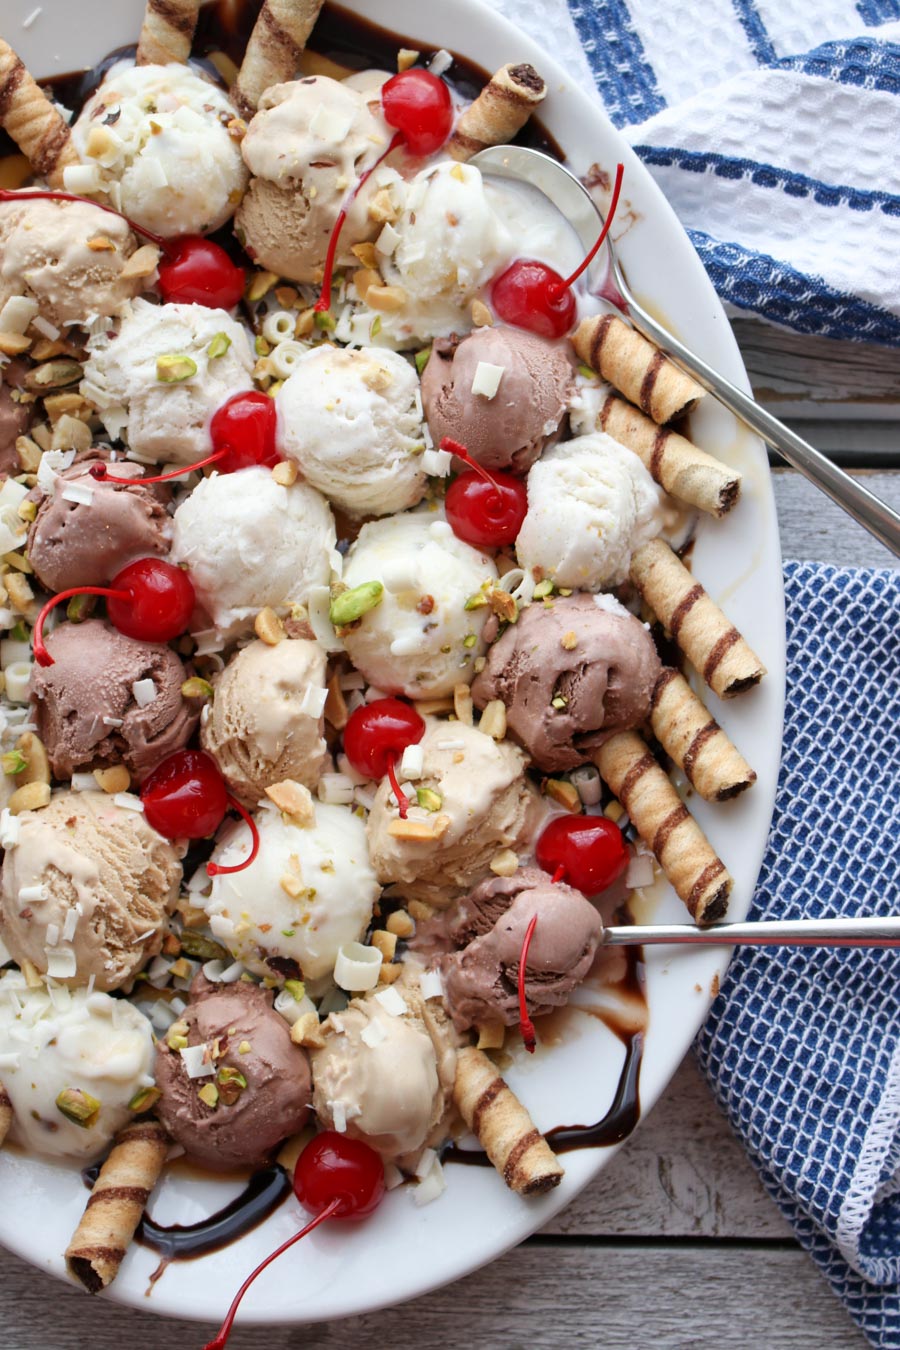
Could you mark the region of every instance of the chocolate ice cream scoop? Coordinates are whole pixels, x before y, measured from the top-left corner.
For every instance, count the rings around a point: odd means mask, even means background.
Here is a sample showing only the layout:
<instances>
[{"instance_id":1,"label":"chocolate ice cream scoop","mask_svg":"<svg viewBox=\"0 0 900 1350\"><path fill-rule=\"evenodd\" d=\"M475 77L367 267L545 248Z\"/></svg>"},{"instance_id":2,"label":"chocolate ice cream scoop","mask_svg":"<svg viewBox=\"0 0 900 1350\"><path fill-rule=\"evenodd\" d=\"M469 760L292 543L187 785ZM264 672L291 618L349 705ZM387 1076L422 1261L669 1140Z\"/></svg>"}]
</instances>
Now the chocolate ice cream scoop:
<instances>
[{"instance_id":1,"label":"chocolate ice cream scoop","mask_svg":"<svg viewBox=\"0 0 900 1350\"><path fill-rule=\"evenodd\" d=\"M519 1019L517 983L522 946L531 918L538 916L528 953L525 976L525 993L529 1014L537 1017L563 1005L590 969L602 934L602 921L595 907L578 891L562 883L554 883L538 868L523 868L508 878L494 877L483 881L459 903L447 926L448 937L463 948L439 960L444 984L444 1002L459 1032L492 1020L513 1026Z\"/></svg>"},{"instance_id":2,"label":"chocolate ice cream scoop","mask_svg":"<svg viewBox=\"0 0 900 1350\"><path fill-rule=\"evenodd\" d=\"M184 1149L189 1160L215 1171L264 1165L282 1140L301 1130L307 1121L311 1092L310 1066L305 1051L292 1043L288 1023L273 1009L271 992L248 982L212 986L200 976L191 988L192 998L181 1018L157 1044L155 1078L161 1093L157 1112L169 1133Z\"/></svg>"},{"instance_id":3,"label":"chocolate ice cream scoop","mask_svg":"<svg viewBox=\"0 0 900 1350\"><path fill-rule=\"evenodd\" d=\"M520 329L482 327L458 342L456 338L436 338L421 383L422 402L431 435L436 446L445 435L457 440L486 468L525 474L544 449L558 438L574 386L574 366L565 346ZM501 373L495 394L479 393L480 376L487 379L491 372L479 371L481 365L500 368Z\"/></svg>"},{"instance_id":4,"label":"chocolate ice cream scoop","mask_svg":"<svg viewBox=\"0 0 900 1350\"><path fill-rule=\"evenodd\" d=\"M91 451L56 476L52 490L42 497L29 532L27 553L39 582L52 592L78 586L96 586L108 584L122 567L135 558L166 555L171 537L171 523L165 508L170 495L164 487L142 485L139 480L127 487L95 480L89 470L107 457Z\"/></svg>"},{"instance_id":5,"label":"chocolate ice cream scoop","mask_svg":"<svg viewBox=\"0 0 900 1350\"><path fill-rule=\"evenodd\" d=\"M54 778L65 779L80 770L124 763L139 783L161 759L188 743L200 717L200 701L185 699L180 690L189 673L177 655L167 646L130 639L99 618L81 623L63 623L50 634L46 644L55 664L49 667L33 666L31 688L31 715L46 748Z\"/></svg>"},{"instance_id":6,"label":"chocolate ice cream scoop","mask_svg":"<svg viewBox=\"0 0 900 1350\"><path fill-rule=\"evenodd\" d=\"M529 752L538 768L552 773L581 765L614 732L638 726L649 714L650 698L662 665L645 625L606 595L577 594L554 599L551 607L534 604L524 609L515 625L510 625L488 652L486 666L472 684L473 701L480 709L497 698L506 705L509 733Z\"/></svg>"}]
</instances>

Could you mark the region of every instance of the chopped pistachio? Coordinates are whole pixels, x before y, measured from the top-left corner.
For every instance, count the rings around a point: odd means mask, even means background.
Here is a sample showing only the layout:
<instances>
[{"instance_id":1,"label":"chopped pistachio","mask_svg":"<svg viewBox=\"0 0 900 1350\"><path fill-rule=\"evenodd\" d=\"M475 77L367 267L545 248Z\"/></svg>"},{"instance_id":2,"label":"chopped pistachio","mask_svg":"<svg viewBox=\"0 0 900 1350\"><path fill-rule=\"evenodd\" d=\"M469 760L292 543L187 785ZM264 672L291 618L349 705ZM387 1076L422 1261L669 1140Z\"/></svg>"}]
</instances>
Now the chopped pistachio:
<instances>
[{"instance_id":1,"label":"chopped pistachio","mask_svg":"<svg viewBox=\"0 0 900 1350\"><path fill-rule=\"evenodd\" d=\"M173 1050L177 1050L187 1048L188 1042L187 1035L189 1030L188 1023L182 1019L173 1023L168 1029L166 1036L166 1042L169 1048Z\"/></svg>"},{"instance_id":2,"label":"chopped pistachio","mask_svg":"<svg viewBox=\"0 0 900 1350\"><path fill-rule=\"evenodd\" d=\"M553 581L546 579L541 581L535 586L534 595L534 599L542 599L552 594L554 588Z\"/></svg>"},{"instance_id":3,"label":"chopped pistachio","mask_svg":"<svg viewBox=\"0 0 900 1350\"><path fill-rule=\"evenodd\" d=\"M101 1101L83 1090L75 1088L68 1088L61 1091L56 1098L56 1107L68 1120L82 1128L89 1128L95 1124L101 1109Z\"/></svg>"},{"instance_id":4,"label":"chopped pistachio","mask_svg":"<svg viewBox=\"0 0 900 1350\"><path fill-rule=\"evenodd\" d=\"M441 795L432 789L417 787L416 792L417 804L422 808L430 812L436 812L441 809L443 802Z\"/></svg>"},{"instance_id":5,"label":"chopped pistachio","mask_svg":"<svg viewBox=\"0 0 900 1350\"><path fill-rule=\"evenodd\" d=\"M556 695L551 701L551 706L558 710L564 709L568 706L568 702L566 698L560 695Z\"/></svg>"},{"instance_id":6,"label":"chopped pistachio","mask_svg":"<svg viewBox=\"0 0 900 1350\"><path fill-rule=\"evenodd\" d=\"M484 592L480 591L466 599L464 606L464 610L469 611L488 606L488 599Z\"/></svg>"},{"instance_id":7,"label":"chopped pistachio","mask_svg":"<svg viewBox=\"0 0 900 1350\"><path fill-rule=\"evenodd\" d=\"M432 352L432 347L428 346L415 353L415 363L417 372L421 375L423 372Z\"/></svg>"},{"instance_id":8,"label":"chopped pistachio","mask_svg":"<svg viewBox=\"0 0 900 1350\"><path fill-rule=\"evenodd\" d=\"M580 363L577 368L580 375L587 379L597 379L596 372L591 367L583 363Z\"/></svg>"},{"instance_id":9,"label":"chopped pistachio","mask_svg":"<svg viewBox=\"0 0 900 1350\"><path fill-rule=\"evenodd\" d=\"M211 698L213 694L213 687L208 681L200 677L194 676L183 682L181 686L181 693L184 698Z\"/></svg>"},{"instance_id":10,"label":"chopped pistachio","mask_svg":"<svg viewBox=\"0 0 900 1350\"><path fill-rule=\"evenodd\" d=\"M70 622L79 623L89 618L96 605L96 600L94 596L86 594L81 594L73 597L69 600L66 610L66 617Z\"/></svg>"},{"instance_id":11,"label":"chopped pistachio","mask_svg":"<svg viewBox=\"0 0 900 1350\"><path fill-rule=\"evenodd\" d=\"M224 947L205 935L189 928L185 928L180 935L181 947L186 956L204 961L215 960L228 960L228 953Z\"/></svg>"},{"instance_id":12,"label":"chopped pistachio","mask_svg":"<svg viewBox=\"0 0 900 1350\"><path fill-rule=\"evenodd\" d=\"M152 1108L160 1098L161 1094L160 1090L154 1086L139 1088L128 1103L128 1109L137 1114L143 1114Z\"/></svg>"},{"instance_id":13,"label":"chopped pistachio","mask_svg":"<svg viewBox=\"0 0 900 1350\"><path fill-rule=\"evenodd\" d=\"M469 633L463 640L463 646L468 649L472 649L476 645L477 639L475 633Z\"/></svg>"},{"instance_id":14,"label":"chopped pistachio","mask_svg":"<svg viewBox=\"0 0 900 1350\"><path fill-rule=\"evenodd\" d=\"M189 355L182 353L170 353L160 355L156 361L156 374L158 382L169 383L175 383L182 382L197 374L198 368L196 363Z\"/></svg>"},{"instance_id":15,"label":"chopped pistachio","mask_svg":"<svg viewBox=\"0 0 900 1350\"><path fill-rule=\"evenodd\" d=\"M55 388L60 388L80 381L84 373L81 363L71 358L59 358L44 362L27 372L23 380L26 389L37 392Z\"/></svg>"},{"instance_id":16,"label":"chopped pistachio","mask_svg":"<svg viewBox=\"0 0 900 1350\"><path fill-rule=\"evenodd\" d=\"M34 521L37 511L37 505L34 501L24 500L17 506L17 513L20 518L30 523Z\"/></svg>"},{"instance_id":17,"label":"chopped pistachio","mask_svg":"<svg viewBox=\"0 0 900 1350\"><path fill-rule=\"evenodd\" d=\"M284 989L290 993L296 1002L301 1002L305 995L305 983L300 980L289 979L285 981Z\"/></svg>"},{"instance_id":18,"label":"chopped pistachio","mask_svg":"<svg viewBox=\"0 0 900 1350\"><path fill-rule=\"evenodd\" d=\"M329 613L330 620L337 628L349 625L380 604L384 593L384 587L382 582L376 580L363 583L332 598Z\"/></svg>"},{"instance_id":19,"label":"chopped pistachio","mask_svg":"<svg viewBox=\"0 0 900 1350\"><path fill-rule=\"evenodd\" d=\"M246 1039L241 1041L238 1047L238 1053L242 1055L246 1055L250 1053L252 1049L251 1043Z\"/></svg>"},{"instance_id":20,"label":"chopped pistachio","mask_svg":"<svg viewBox=\"0 0 900 1350\"><path fill-rule=\"evenodd\" d=\"M314 324L319 330L328 331L334 330L336 326L336 321L329 311L315 311L314 316Z\"/></svg>"},{"instance_id":21,"label":"chopped pistachio","mask_svg":"<svg viewBox=\"0 0 900 1350\"><path fill-rule=\"evenodd\" d=\"M380 314L374 318L370 327L370 339L374 339L381 332L383 320Z\"/></svg>"},{"instance_id":22,"label":"chopped pistachio","mask_svg":"<svg viewBox=\"0 0 900 1350\"><path fill-rule=\"evenodd\" d=\"M254 348L256 356L264 357L270 354L271 347L267 340L262 336L256 336L254 343Z\"/></svg>"},{"instance_id":23,"label":"chopped pistachio","mask_svg":"<svg viewBox=\"0 0 900 1350\"><path fill-rule=\"evenodd\" d=\"M198 1098L211 1109L217 1108L219 1100L219 1090L213 1083L205 1083L198 1091Z\"/></svg>"},{"instance_id":24,"label":"chopped pistachio","mask_svg":"<svg viewBox=\"0 0 900 1350\"><path fill-rule=\"evenodd\" d=\"M8 776L16 776L27 768L28 762L19 749L15 749L2 754L2 763L3 773Z\"/></svg>"},{"instance_id":25,"label":"chopped pistachio","mask_svg":"<svg viewBox=\"0 0 900 1350\"><path fill-rule=\"evenodd\" d=\"M218 1084L234 1084L242 1089L247 1088L247 1079L241 1071L231 1066L221 1066L216 1075Z\"/></svg>"},{"instance_id":26,"label":"chopped pistachio","mask_svg":"<svg viewBox=\"0 0 900 1350\"><path fill-rule=\"evenodd\" d=\"M251 303L255 303L262 299L280 279L278 275L269 271L258 271L251 278L246 289L246 299Z\"/></svg>"},{"instance_id":27,"label":"chopped pistachio","mask_svg":"<svg viewBox=\"0 0 900 1350\"><path fill-rule=\"evenodd\" d=\"M215 333L207 349L207 355L209 359L215 359L224 355L231 345L232 340L228 334L223 331Z\"/></svg>"}]
</instances>

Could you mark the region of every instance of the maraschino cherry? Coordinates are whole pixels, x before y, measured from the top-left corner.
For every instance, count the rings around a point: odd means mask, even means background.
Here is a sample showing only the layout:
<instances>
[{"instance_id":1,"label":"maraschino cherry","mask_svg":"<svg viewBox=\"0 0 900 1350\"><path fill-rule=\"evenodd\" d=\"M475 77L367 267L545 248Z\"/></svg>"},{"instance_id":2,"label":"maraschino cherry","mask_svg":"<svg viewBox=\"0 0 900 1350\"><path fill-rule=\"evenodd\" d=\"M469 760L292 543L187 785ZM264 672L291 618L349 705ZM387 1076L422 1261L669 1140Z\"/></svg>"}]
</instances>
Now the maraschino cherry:
<instances>
[{"instance_id":1,"label":"maraschino cherry","mask_svg":"<svg viewBox=\"0 0 900 1350\"><path fill-rule=\"evenodd\" d=\"M505 322L551 339L564 337L574 325L576 314L576 302L571 290L572 285L591 263L605 239L613 220L621 189L624 166L619 164L605 222L596 242L576 270L565 281L551 266L532 259L520 259L512 264L493 281L490 296L492 305L497 315Z\"/></svg>"},{"instance_id":2,"label":"maraschino cherry","mask_svg":"<svg viewBox=\"0 0 900 1350\"><path fill-rule=\"evenodd\" d=\"M533 1023L528 1012L525 987L527 958L531 942L537 925L538 915L535 913L528 924L522 945L519 963L517 986L519 1011L519 1025L525 1048L528 1053L534 1053L536 1045L536 1037Z\"/></svg>"},{"instance_id":3,"label":"maraschino cherry","mask_svg":"<svg viewBox=\"0 0 900 1350\"><path fill-rule=\"evenodd\" d=\"M538 839L535 851L536 861L543 870L553 874L553 881L563 880L588 896L596 894L613 884L627 869L629 857L622 833L615 823L603 816L569 815L555 817L547 825Z\"/></svg>"},{"instance_id":4,"label":"maraschino cherry","mask_svg":"<svg viewBox=\"0 0 900 1350\"><path fill-rule=\"evenodd\" d=\"M299 1232L287 1240L259 1264L241 1286L216 1337L205 1345L204 1350L224 1350L241 1300L257 1276L285 1251L322 1223L331 1218L361 1220L376 1210L385 1193L384 1168L380 1156L365 1143L334 1131L322 1131L310 1142L298 1158L293 1177L293 1189L301 1205L315 1217Z\"/></svg>"},{"instance_id":5,"label":"maraschino cherry","mask_svg":"<svg viewBox=\"0 0 900 1350\"><path fill-rule=\"evenodd\" d=\"M150 485L179 478L187 473L216 464L220 472L229 473L253 466L272 467L280 460L276 444L277 414L274 400L261 391L251 391L233 395L214 414L210 424L210 433L214 448L210 455L199 461L164 474L135 479L111 474L105 462L91 466L90 475L99 481L132 486L136 483Z\"/></svg>"},{"instance_id":6,"label":"maraschino cherry","mask_svg":"<svg viewBox=\"0 0 900 1350\"><path fill-rule=\"evenodd\" d=\"M224 866L211 862L207 864L207 875L229 874L243 870L253 862L259 850L259 834L255 822L242 805L230 794L214 760L206 752L195 750L180 750L169 755L156 766L141 786L140 794L147 823L166 839L198 839L210 837L219 828L229 807L235 810L247 824L251 832L252 846L247 858L235 866Z\"/></svg>"},{"instance_id":7,"label":"maraschino cherry","mask_svg":"<svg viewBox=\"0 0 900 1350\"><path fill-rule=\"evenodd\" d=\"M409 799L400 789L395 767L397 759L408 746L420 742L425 732L425 722L415 709L400 699L391 697L377 700L359 707L350 716L344 730L344 749L351 766L358 772L374 779L388 775L402 819L407 817Z\"/></svg>"},{"instance_id":8,"label":"maraschino cherry","mask_svg":"<svg viewBox=\"0 0 900 1350\"><path fill-rule=\"evenodd\" d=\"M55 664L43 640L43 628L48 615L56 605L80 595L95 595L107 598L107 616L116 629L128 637L150 642L167 642L186 631L195 605L195 592L188 575L182 568L157 558L143 558L128 564L116 574L109 587L82 586L61 591L51 598L41 609L34 627L33 644L36 661L44 668Z\"/></svg>"},{"instance_id":9,"label":"maraschino cherry","mask_svg":"<svg viewBox=\"0 0 900 1350\"><path fill-rule=\"evenodd\" d=\"M379 165L401 144L414 156L424 156L435 152L446 142L452 128L453 110L449 89L443 80L422 68L412 68L392 76L382 88L382 110L386 122L397 130L387 148L369 169L364 172L336 218L326 254L320 298L314 307L317 312L325 312L330 308L332 279L339 238L350 206L364 184Z\"/></svg>"},{"instance_id":10,"label":"maraschino cherry","mask_svg":"<svg viewBox=\"0 0 900 1350\"><path fill-rule=\"evenodd\" d=\"M527 512L527 493L523 482L503 472L490 473L468 453L464 446L451 438L444 436L439 447L468 463L473 471L460 474L449 487L445 499L446 517L457 537L478 547L502 547L515 542Z\"/></svg>"}]
</instances>

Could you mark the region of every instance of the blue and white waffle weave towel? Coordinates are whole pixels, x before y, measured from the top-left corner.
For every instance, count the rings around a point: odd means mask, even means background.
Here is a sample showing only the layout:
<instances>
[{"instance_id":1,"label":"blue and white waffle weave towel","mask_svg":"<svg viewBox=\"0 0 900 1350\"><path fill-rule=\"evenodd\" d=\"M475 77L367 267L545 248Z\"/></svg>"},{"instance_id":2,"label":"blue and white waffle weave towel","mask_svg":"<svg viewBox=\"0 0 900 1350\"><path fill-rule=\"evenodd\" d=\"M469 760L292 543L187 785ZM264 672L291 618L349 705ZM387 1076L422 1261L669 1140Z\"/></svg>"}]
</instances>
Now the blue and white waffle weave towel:
<instances>
[{"instance_id":1,"label":"blue and white waffle weave towel","mask_svg":"<svg viewBox=\"0 0 900 1350\"><path fill-rule=\"evenodd\" d=\"M670 0L491 0L495 7L528 31L586 88L597 90L612 121L622 129L682 219L723 301L803 332L900 346L900 111L900 0L686 0L674 6Z\"/></svg>"},{"instance_id":2,"label":"blue and white waffle weave towel","mask_svg":"<svg viewBox=\"0 0 900 1350\"><path fill-rule=\"evenodd\" d=\"M900 1350L900 951L739 948L697 1044L702 1067L767 1187L841 1300L878 1350ZM750 918L900 914L900 572L853 570L791 562L786 567L788 657L785 738L776 812Z\"/></svg>"}]
</instances>

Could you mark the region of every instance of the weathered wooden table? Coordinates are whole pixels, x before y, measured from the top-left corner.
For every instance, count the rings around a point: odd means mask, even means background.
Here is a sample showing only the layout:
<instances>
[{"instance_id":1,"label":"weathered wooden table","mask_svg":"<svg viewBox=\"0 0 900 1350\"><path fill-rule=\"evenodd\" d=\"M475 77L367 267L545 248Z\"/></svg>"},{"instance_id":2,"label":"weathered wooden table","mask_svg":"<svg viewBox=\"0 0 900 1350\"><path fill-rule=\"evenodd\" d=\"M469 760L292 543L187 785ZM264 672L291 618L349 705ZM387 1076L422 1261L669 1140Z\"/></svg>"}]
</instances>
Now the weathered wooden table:
<instances>
[{"instance_id":1,"label":"weathered wooden table","mask_svg":"<svg viewBox=\"0 0 900 1350\"><path fill-rule=\"evenodd\" d=\"M541 1233L472 1278L400 1307L361 1318L309 1327L238 1329L230 1344L236 1350L333 1350L351 1343L355 1350L428 1350L467 1343L481 1350L644 1347L675 1348L853 1350L867 1344L825 1285L762 1189L689 1056L652 1114L593 1186ZM896 351L798 337L740 319L735 326L758 397L816 445L865 478L872 489L900 510L900 363ZM5 1256L0 1291L0 1350L156 1350L173 1345L190 1350L210 1338L199 1324L169 1322L113 1305L43 1276L12 1256ZM857 565L897 566L899 562L793 472L776 468L774 478L784 557Z\"/></svg>"}]
</instances>

